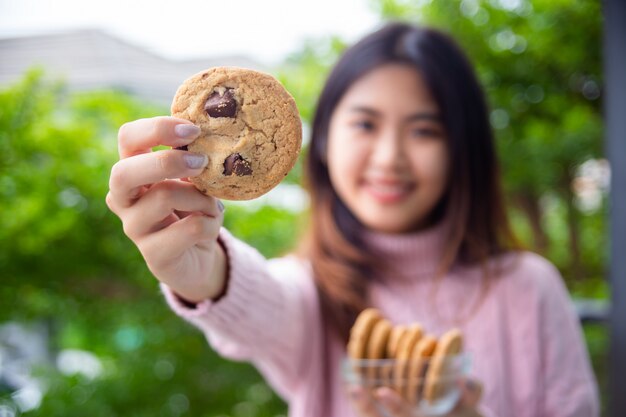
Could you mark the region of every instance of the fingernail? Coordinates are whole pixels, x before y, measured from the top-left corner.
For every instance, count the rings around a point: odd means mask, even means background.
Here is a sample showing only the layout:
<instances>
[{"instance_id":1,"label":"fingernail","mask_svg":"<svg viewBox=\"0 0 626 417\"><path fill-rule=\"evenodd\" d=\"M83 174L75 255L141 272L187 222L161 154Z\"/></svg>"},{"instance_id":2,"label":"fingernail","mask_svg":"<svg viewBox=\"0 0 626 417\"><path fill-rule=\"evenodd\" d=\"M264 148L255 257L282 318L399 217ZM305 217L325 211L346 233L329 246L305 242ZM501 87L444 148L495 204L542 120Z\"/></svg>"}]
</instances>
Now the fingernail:
<instances>
[{"instance_id":1,"label":"fingernail","mask_svg":"<svg viewBox=\"0 0 626 417\"><path fill-rule=\"evenodd\" d=\"M184 139L191 139L197 137L200 133L200 128L192 124L179 124L174 127L174 131L177 137Z\"/></svg>"},{"instance_id":2,"label":"fingernail","mask_svg":"<svg viewBox=\"0 0 626 417\"><path fill-rule=\"evenodd\" d=\"M225 211L225 207L221 200L217 200L217 206L220 211L220 212L224 212Z\"/></svg>"},{"instance_id":3,"label":"fingernail","mask_svg":"<svg viewBox=\"0 0 626 417\"><path fill-rule=\"evenodd\" d=\"M206 155L196 154L189 153L182 156L187 167L191 169L196 169L204 167L208 164L208 158Z\"/></svg>"}]
</instances>

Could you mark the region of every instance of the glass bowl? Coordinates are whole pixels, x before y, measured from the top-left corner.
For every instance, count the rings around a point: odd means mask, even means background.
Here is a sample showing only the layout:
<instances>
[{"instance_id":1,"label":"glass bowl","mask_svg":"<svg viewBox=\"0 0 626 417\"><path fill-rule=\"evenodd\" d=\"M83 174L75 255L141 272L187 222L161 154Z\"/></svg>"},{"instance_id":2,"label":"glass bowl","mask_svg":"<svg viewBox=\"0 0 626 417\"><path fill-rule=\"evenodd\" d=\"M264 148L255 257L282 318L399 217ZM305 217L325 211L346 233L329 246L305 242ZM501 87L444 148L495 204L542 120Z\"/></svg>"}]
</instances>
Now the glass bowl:
<instances>
[{"instance_id":1,"label":"glass bowl","mask_svg":"<svg viewBox=\"0 0 626 417\"><path fill-rule=\"evenodd\" d=\"M470 372L471 358L466 352L458 355L445 357L440 359L424 358L404 360L394 359L344 359L342 363L342 373L343 381L347 389L361 388L370 393L381 387L389 387L401 396L409 405L417 416L441 416L451 411L461 396L461 383ZM388 415L372 394L371 400L383 415Z\"/></svg>"}]
</instances>

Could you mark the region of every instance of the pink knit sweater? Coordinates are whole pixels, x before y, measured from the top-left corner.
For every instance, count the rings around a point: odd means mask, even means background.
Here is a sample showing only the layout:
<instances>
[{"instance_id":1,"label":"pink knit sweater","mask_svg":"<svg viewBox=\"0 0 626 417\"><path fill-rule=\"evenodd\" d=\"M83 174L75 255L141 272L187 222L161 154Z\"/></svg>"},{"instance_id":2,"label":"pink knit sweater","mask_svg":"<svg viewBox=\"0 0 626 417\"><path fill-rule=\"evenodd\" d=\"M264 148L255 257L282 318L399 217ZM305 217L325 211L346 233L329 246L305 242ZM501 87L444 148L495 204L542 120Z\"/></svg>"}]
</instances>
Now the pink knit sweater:
<instances>
[{"instance_id":1,"label":"pink knit sweater","mask_svg":"<svg viewBox=\"0 0 626 417\"><path fill-rule=\"evenodd\" d=\"M465 348L472 356L471 376L484 383L484 394L479 410L486 416L515 417L586 417L599 415L597 389L578 322L559 273L549 262L537 255L527 252L507 255L495 260L501 271L482 298L482 274L479 268L455 268L437 283L433 279L443 248L442 225L417 234L398 236L372 234L367 237L368 244L399 267L397 272L376 281L371 289L372 302L394 323L420 322L428 331L437 335L453 326L459 327L465 335ZM203 331L212 347L224 357L253 362L272 387L288 402L290 417L348 417L355 416L342 385L340 365L346 347L322 327L319 303L309 264L293 256L267 261L255 250L222 230L220 239L226 248L230 267L230 276L226 295L217 302L204 301L192 309L186 307L166 285L161 286L167 300L174 311Z\"/></svg>"}]
</instances>

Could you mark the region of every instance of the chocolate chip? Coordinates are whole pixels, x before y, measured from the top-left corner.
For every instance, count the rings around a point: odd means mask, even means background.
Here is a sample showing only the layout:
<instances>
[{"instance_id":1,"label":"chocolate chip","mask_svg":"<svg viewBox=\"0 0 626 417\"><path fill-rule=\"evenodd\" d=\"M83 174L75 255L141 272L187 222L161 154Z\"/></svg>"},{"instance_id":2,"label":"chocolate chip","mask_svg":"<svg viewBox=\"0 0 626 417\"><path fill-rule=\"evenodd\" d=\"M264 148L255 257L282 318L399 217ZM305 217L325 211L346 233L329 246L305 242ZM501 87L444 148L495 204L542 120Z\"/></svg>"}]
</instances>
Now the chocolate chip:
<instances>
[{"instance_id":1,"label":"chocolate chip","mask_svg":"<svg viewBox=\"0 0 626 417\"><path fill-rule=\"evenodd\" d=\"M224 168L223 175L229 176L233 174L240 176L251 175L253 171L252 170L249 162L244 159L240 154L236 153L228 156L224 162Z\"/></svg>"},{"instance_id":2,"label":"chocolate chip","mask_svg":"<svg viewBox=\"0 0 626 417\"><path fill-rule=\"evenodd\" d=\"M188 145L184 145L182 146L174 148L177 150L188 151Z\"/></svg>"},{"instance_id":3,"label":"chocolate chip","mask_svg":"<svg viewBox=\"0 0 626 417\"><path fill-rule=\"evenodd\" d=\"M206 101L204 109L210 117L226 117L231 118L235 117L237 110L237 105L232 88L229 88L221 93L218 91L213 92Z\"/></svg>"}]
</instances>

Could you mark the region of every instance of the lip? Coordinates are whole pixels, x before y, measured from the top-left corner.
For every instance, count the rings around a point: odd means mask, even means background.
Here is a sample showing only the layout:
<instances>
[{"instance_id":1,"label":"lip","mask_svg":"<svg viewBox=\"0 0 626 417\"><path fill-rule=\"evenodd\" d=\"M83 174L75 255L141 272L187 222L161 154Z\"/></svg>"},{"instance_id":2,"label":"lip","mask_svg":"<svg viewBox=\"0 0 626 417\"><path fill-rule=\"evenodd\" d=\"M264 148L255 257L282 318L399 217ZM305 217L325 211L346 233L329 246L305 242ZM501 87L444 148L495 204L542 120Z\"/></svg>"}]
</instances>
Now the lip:
<instances>
[{"instance_id":1,"label":"lip","mask_svg":"<svg viewBox=\"0 0 626 417\"><path fill-rule=\"evenodd\" d=\"M382 204L395 204L403 201L407 199L415 189L415 183L411 182L394 179L378 178L380 179L365 179L362 183L362 187L367 194L375 200Z\"/></svg>"}]
</instances>

